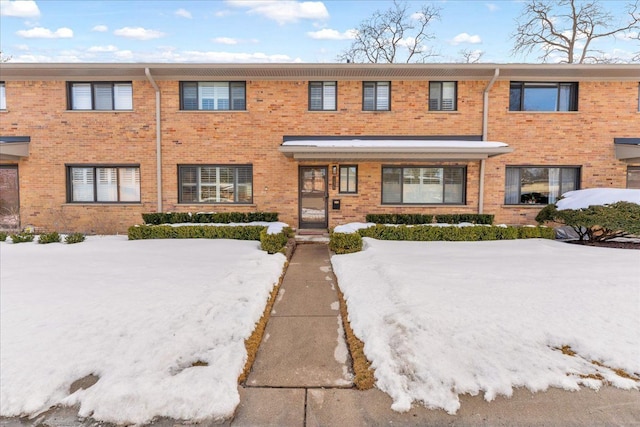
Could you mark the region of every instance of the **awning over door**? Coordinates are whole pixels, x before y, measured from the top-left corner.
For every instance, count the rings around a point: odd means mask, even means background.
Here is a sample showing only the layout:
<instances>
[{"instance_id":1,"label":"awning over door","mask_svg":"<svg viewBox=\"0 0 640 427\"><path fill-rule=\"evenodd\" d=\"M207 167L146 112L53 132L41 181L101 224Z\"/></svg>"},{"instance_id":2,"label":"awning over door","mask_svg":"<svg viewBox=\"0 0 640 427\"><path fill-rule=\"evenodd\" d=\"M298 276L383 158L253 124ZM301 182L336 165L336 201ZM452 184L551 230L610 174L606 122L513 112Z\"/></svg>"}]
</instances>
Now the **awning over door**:
<instances>
[{"instance_id":1,"label":"awning over door","mask_svg":"<svg viewBox=\"0 0 640 427\"><path fill-rule=\"evenodd\" d=\"M29 155L29 149L30 137L26 136L0 136L0 160L18 160Z\"/></svg>"},{"instance_id":2,"label":"awning over door","mask_svg":"<svg viewBox=\"0 0 640 427\"><path fill-rule=\"evenodd\" d=\"M285 137L283 142L279 149L285 156L301 161L321 160L326 161L374 161L378 160L391 161L418 161L422 160L441 161L480 160L512 152L513 148L509 147L507 143L475 140L451 139L431 139L427 137L396 138L390 137L380 138L326 137L312 137L308 139L301 137Z\"/></svg>"},{"instance_id":3,"label":"awning over door","mask_svg":"<svg viewBox=\"0 0 640 427\"><path fill-rule=\"evenodd\" d=\"M615 155L617 159L622 160L628 162L640 162L640 138L614 138Z\"/></svg>"}]
</instances>

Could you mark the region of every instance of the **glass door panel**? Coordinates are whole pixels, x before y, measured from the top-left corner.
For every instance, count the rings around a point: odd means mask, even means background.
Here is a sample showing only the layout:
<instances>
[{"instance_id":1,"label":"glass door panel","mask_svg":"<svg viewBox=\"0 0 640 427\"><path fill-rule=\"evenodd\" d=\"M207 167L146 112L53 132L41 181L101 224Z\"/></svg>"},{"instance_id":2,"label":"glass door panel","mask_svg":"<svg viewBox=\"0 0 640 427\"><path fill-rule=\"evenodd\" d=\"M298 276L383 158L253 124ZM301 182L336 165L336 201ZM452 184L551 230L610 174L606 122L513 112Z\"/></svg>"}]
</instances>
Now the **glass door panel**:
<instances>
[{"instance_id":1,"label":"glass door panel","mask_svg":"<svg viewBox=\"0 0 640 427\"><path fill-rule=\"evenodd\" d=\"M300 228L326 228L328 224L327 209L327 167L300 167L299 176L299 193L300 215Z\"/></svg>"}]
</instances>

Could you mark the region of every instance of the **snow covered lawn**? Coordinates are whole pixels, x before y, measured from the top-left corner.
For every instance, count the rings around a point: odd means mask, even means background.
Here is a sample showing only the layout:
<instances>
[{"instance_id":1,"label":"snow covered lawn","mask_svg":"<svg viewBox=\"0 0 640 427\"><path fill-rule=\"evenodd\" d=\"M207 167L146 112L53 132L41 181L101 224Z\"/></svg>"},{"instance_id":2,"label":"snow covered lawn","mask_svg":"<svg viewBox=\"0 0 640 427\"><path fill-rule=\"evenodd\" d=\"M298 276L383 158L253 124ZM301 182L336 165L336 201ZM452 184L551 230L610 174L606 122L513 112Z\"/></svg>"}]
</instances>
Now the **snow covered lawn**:
<instances>
[{"instance_id":1,"label":"snow covered lawn","mask_svg":"<svg viewBox=\"0 0 640 427\"><path fill-rule=\"evenodd\" d=\"M347 302L351 327L365 345L364 349L375 370L378 387L392 397L394 410L407 411L414 401L455 414L460 405L458 395L484 393L485 399L491 400L497 395L511 396L514 387L525 387L535 392L552 387L576 390L582 385L597 388L602 384L598 377L620 388L639 389L640 381L620 377L607 367L622 369L635 377L640 377L640 251L587 247L540 239L474 242L413 242L381 241L365 238L364 250L353 254L332 256L332 264ZM567 345L578 355L572 357L559 351ZM593 365L592 359L606 366Z\"/></svg>"},{"instance_id":2,"label":"snow covered lawn","mask_svg":"<svg viewBox=\"0 0 640 427\"><path fill-rule=\"evenodd\" d=\"M156 416L195 420L231 416L239 400L236 381L246 361L244 342L261 316L270 292L282 273L285 258L282 254L270 255L259 249L259 242L224 240L154 240L128 241L125 236L88 237L86 242L74 245L25 243L18 244L0 243L1 268L0 285L0 392L0 414L4 416L35 414L57 404L67 405L80 404L80 415L113 422L144 423ZM69 394L70 383L91 373L100 378L92 387Z\"/></svg>"}]
</instances>

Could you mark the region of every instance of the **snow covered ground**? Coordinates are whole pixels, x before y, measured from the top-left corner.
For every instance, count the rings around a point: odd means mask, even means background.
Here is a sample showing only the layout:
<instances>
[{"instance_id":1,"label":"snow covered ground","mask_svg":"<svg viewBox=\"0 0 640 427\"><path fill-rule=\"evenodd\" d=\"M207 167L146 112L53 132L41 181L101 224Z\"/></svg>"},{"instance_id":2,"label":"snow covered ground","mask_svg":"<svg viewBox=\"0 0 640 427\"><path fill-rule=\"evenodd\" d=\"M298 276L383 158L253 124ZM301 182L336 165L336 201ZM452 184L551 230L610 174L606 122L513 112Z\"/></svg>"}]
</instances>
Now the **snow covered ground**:
<instances>
[{"instance_id":1,"label":"snow covered ground","mask_svg":"<svg viewBox=\"0 0 640 427\"><path fill-rule=\"evenodd\" d=\"M79 244L0 243L1 270L0 287L0 414L4 416L35 414L57 404L67 405L80 404L80 415L113 422L142 423L156 416L195 420L230 416L239 402L237 379L244 366L246 355L244 343L262 314L270 292L281 274L285 259L281 254L270 255L259 249L259 242L224 240L154 240L128 241L125 236L91 237ZM71 382L90 374L101 377L92 387L69 394ZM209 366L191 366L196 362L205 362Z\"/></svg>"},{"instance_id":2,"label":"snow covered ground","mask_svg":"<svg viewBox=\"0 0 640 427\"><path fill-rule=\"evenodd\" d=\"M525 387L532 391L542 391L552 386L575 391L582 385L597 388L602 385L599 377L619 388L640 389L640 381L621 377L608 368L590 363L595 360L611 368L620 368L637 378L640 374L640 252L633 250L587 247L540 239L473 242L411 242L381 241L365 238L363 252L332 256L332 264L347 302L351 325L356 335L365 342L364 350L375 370L377 386L392 397L394 410L407 411L413 402L455 413L460 406L458 394L482 394L489 401L498 395L511 396L514 387ZM558 349L569 345L577 356L565 355Z\"/></svg>"},{"instance_id":3,"label":"snow covered ground","mask_svg":"<svg viewBox=\"0 0 640 427\"><path fill-rule=\"evenodd\" d=\"M640 204L640 189L627 189L605 188L592 188L588 189L570 191L563 194L561 199L556 203L558 210L573 209L584 209L594 205L604 205L611 204L622 201L633 203Z\"/></svg>"}]
</instances>

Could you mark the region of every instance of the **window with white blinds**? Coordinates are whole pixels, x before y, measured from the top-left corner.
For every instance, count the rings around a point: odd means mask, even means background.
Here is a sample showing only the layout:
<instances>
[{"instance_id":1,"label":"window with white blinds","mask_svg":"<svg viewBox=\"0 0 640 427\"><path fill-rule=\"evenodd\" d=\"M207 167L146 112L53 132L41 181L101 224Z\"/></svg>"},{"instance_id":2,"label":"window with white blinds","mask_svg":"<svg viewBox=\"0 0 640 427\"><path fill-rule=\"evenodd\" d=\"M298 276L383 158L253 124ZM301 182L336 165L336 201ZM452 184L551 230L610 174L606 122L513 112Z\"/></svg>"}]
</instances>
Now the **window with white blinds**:
<instances>
[{"instance_id":1,"label":"window with white blinds","mask_svg":"<svg viewBox=\"0 0 640 427\"><path fill-rule=\"evenodd\" d=\"M390 110L390 82L363 82L363 111L386 111Z\"/></svg>"},{"instance_id":2,"label":"window with white blinds","mask_svg":"<svg viewBox=\"0 0 640 427\"><path fill-rule=\"evenodd\" d=\"M337 83L334 81L330 81L326 82L309 82L309 110L314 111L335 111L337 108L336 98L337 92Z\"/></svg>"},{"instance_id":3,"label":"window with white blinds","mask_svg":"<svg viewBox=\"0 0 640 427\"><path fill-rule=\"evenodd\" d=\"M132 84L129 82L120 82L116 83L110 82L91 82L83 83L73 82L69 84L69 109L74 110L99 110L103 111L122 110L129 110L133 109L132 96Z\"/></svg>"},{"instance_id":4,"label":"window with white blinds","mask_svg":"<svg viewBox=\"0 0 640 427\"><path fill-rule=\"evenodd\" d=\"M457 111L457 82L429 82L429 111Z\"/></svg>"},{"instance_id":5,"label":"window with white blinds","mask_svg":"<svg viewBox=\"0 0 640 427\"><path fill-rule=\"evenodd\" d=\"M69 203L113 203L140 202L140 173L139 166L68 166L67 170L68 182L67 189Z\"/></svg>"},{"instance_id":6,"label":"window with white blinds","mask_svg":"<svg viewBox=\"0 0 640 427\"><path fill-rule=\"evenodd\" d=\"M252 165L246 165L239 166L219 165L187 166L179 166L179 203L216 203L245 204L252 203Z\"/></svg>"},{"instance_id":7,"label":"window with white blinds","mask_svg":"<svg viewBox=\"0 0 640 427\"><path fill-rule=\"evenodd\" d=\"M181 82L180 86L181 106L181 110L246 110L245 89L245 82Z\"/></svg>"}]
</instances>

